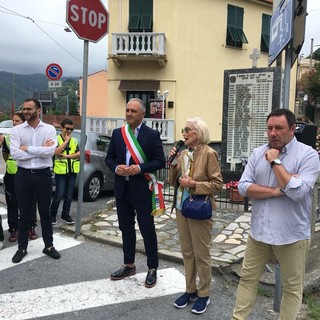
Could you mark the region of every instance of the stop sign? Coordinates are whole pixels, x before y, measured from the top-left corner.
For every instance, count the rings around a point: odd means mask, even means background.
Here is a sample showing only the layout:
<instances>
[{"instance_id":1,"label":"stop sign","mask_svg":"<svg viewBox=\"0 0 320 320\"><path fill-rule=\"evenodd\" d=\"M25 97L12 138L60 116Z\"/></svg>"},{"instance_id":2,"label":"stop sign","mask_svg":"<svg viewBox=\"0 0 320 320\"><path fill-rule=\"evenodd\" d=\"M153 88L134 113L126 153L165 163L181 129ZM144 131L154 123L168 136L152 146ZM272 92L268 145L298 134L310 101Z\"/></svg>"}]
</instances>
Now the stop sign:
<instances>
[{"instance_id":1,"label":"stop sign","mask_svg":"<svg viewBox=\"0 0 320 320\"><path fill-rule=\"evenodd\" d=\"M100 0L67 0L67 22L73 31L77 34L78 38L94 42L97 42L108 33L109 13L101 2Z\"/></svg>"}]
</instances>

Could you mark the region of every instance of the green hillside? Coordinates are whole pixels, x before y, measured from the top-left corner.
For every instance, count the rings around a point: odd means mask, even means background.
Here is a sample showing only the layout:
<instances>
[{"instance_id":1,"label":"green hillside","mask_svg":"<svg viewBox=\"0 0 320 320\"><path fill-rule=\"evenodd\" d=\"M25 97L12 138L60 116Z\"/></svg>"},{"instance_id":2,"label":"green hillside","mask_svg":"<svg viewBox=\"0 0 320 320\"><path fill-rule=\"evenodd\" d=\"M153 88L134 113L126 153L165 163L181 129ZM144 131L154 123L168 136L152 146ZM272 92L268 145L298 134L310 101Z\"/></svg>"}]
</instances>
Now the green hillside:
<instances>
[{"instance_id":1,"label":"green hillside","mask_svg":"<svg viewBox=\"0 0 320 320\"><path fill-rule=\"evenodd\" d=\"M26 98L32 98L34 93L35 92L44 91L48 91L48 79L45 75L40 73L27 75L15 74L8 72L0 71L0 112L5 113L11 112L12 103L14 100L15 109L18 109ZM70 80L78 81L78 78L74 78L62 78L61 80L62 82Z\"/></svg>"}]
</instances>

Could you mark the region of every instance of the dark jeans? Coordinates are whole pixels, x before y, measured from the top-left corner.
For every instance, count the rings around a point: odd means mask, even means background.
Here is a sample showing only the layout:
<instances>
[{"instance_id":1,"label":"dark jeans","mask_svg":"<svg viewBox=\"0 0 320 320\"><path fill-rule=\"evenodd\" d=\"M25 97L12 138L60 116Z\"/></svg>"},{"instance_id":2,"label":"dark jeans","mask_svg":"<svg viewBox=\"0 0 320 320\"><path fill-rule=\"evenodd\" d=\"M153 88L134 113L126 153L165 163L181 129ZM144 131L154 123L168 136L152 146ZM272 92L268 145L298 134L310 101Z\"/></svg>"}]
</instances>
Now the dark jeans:
<instances>
[{"instance_id":1,"label":"dark jeans","mask_svg":"<svg viewBox=\"0 0 320 320\"><path fill-rule=\"evenodd\" d=\"M4 184L5 196L7 207L7 216L8 220L9 230L8 230L10 233L18 229L18 207L15 189L14 180L15 175L6 173L4 177ZM30 214L30 218L28 227L30 228L36 226L37 219L36 214L36 204L35 197L33 197L34 201L33 201L31 210Z\"/></svg>"},{"instance_id":2,"label":"dark jeans","mask_svg":"<svg viewBox=\"0 0 320 320\"><path fill-rule=\"evenodd\" d=\"M151 214L152 210L152 203L151 198L145 201L137 202L133 194L131 196L127 186L123 198L116 198L117 207L117 211L119 223L119 227L122 233L124 260L124 264L129 264L134 263L135 259L136 240L135 221L135 216L137 213L137 219L140 231L143 238L147 259L147 265L149 269L157 269L159 264L158 259L158 252L157 239L154 222L154 218Z\"/></svg>"},{"instance_id":3,"label":"dark jeans","mask_svg":"<svg viewBox=\"0 0 320 320\"><path fill-rule=\"evenodd\" d=\"M62 211L62 217L64 216L68 216L69 214L71 205L75 182L77 174L73 173L68 173L70 174L62 174L64 175L56 174L55 177L55 181L56 187L54 197L52 201L50 210L51 212L51 217L55 218L57 216L57 212L59 207L60 201L64 198L63 206Z\"/></svg>"},{"instance_id":4,"label":"dark jeans","mask_svg":"<svg viewBox=\"0 0 320 320\"><path fill-rule=\"evenodd\" d=\"M28 228L30 217L30 213L32 209L32 200L35 195L41 222L42 233L42 237L46 248L53 246L53 233L50 214L50 205L52 193L52 178L50 168L40 170L33 174L31 170L25 169L19 167L15 177L15 189L17 197L20 214L20 218L18 222L18 227L19 231L18 238L19 249L27 250L28 242Z\"/></svg>"}]
</instances>

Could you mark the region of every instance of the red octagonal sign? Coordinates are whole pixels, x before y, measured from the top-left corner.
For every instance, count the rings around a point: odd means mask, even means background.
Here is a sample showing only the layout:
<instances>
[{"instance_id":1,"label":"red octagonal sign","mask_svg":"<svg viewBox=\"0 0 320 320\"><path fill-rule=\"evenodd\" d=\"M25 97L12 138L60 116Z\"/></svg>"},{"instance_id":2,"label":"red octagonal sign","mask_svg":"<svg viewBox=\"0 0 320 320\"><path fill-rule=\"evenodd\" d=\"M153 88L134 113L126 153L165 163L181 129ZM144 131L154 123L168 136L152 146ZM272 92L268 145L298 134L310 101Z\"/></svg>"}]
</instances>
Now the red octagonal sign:
<instances>
[{"instance_id":1,"label":"red octagonal sign","mask_svg":"<svg viewBox=\"0 0 320 320\"><path fill-rule=\"evenodd\" d=\"M108 33L109 14L103 4L100 0L67 0L67 23L77 35L80 39L89 40L87 41L97 42Z\"/></svg>"}]
</instances>

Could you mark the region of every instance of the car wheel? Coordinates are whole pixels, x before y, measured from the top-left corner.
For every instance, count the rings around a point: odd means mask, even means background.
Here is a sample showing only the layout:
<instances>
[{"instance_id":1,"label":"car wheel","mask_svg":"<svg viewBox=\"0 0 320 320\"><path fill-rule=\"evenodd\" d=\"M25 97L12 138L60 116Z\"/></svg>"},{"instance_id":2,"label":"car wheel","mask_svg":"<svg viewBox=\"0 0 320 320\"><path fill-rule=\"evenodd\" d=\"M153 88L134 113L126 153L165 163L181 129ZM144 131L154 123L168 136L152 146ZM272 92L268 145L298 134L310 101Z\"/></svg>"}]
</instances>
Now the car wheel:
<instances>
[{"instance_id":1,"label":"car wheel","mask_svg":"<svg viewBox=\"0 0 320 320\"><path fill-rule=\"evenodd\" d=\"M102 182L100 177L99 174L95 173L91 175L88 180L84 187L83 197L84 201L91 202L95 201L99 197L102 187Z\"/></svg>"}]
</instances>

